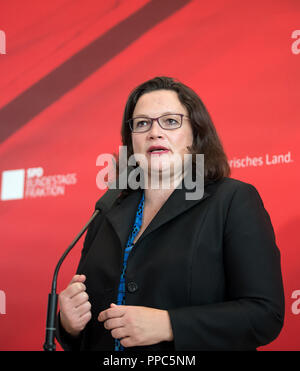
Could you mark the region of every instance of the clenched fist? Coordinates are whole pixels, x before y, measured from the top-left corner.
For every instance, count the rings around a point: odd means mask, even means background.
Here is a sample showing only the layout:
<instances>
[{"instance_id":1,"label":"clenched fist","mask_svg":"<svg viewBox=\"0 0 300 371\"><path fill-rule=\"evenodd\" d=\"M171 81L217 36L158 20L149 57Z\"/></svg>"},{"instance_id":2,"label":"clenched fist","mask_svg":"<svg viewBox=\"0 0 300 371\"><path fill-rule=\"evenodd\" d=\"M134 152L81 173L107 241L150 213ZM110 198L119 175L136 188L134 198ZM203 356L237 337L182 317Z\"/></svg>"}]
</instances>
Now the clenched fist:
<instances>
[{"instance_id":1,"label":"clenched fist","mask_svg":"<svg viewBox=\"0 0 300 371\"><path fill-rule=\"evenodd\" d=\"M85 275L75 275L66 289L62 291L59 295L60 317L61 323L64 328L67 332L73 336L78 336L85 327L91 318L91 305L88 300L89 298L86 292L86 287L83 282L87 279Z\"/></svg>"}]
</instances>

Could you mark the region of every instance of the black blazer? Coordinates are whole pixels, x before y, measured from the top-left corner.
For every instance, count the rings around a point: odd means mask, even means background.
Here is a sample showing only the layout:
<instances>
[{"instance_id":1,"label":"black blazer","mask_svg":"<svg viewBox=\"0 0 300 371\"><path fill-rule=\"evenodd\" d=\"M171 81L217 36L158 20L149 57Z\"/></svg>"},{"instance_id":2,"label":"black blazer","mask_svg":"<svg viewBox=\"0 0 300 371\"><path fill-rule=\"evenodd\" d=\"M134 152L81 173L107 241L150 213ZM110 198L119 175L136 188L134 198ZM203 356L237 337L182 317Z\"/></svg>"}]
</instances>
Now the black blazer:
<instances>
[{"instance_id":1,"label":"black blazer","mask_svg":"<svg viewBox=\"0 0 300 371\"><path fill-rule=\"evenodd\" d=\"M270 342L277 337L283 325L284 315L284 296L280 263L280 253L276 245L274 233L270 218L257 191L254 186L231 178L224 178L218 181L206 183L203 197L199 200L185 200L185 188L175 190L140 237L129 255L126 276L126 305L136 305L168 310L175 340L150 346L127 348L131 350L253 350ZM76 341L64 331L58 321L57 338L65 350L114 350L114 340L111 335L97 319L99 313L116 300L123 259L123 251L133 224L137 207L141 197L141 190L137 190L122 200L118 200L106 214L98 216L90 227L86 236L77 273L86 275L87 279L85 283L92 307L92 318Z\"/></svg>"}]
</instances>

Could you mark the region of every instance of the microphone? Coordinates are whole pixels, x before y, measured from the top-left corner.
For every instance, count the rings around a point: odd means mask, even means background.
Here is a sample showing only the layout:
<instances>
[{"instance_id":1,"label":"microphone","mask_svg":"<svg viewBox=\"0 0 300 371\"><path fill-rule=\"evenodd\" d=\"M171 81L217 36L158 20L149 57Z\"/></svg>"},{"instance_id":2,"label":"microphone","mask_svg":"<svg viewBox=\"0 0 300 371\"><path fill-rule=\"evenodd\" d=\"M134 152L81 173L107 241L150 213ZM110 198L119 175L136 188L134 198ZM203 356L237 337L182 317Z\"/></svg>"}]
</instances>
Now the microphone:
<instances>
[{"instance_id":1,"label":"microphone","mask_svg":"<svg viewBox=\"0 0 300 371\"><path fill-rule=\"evenodd\" d=\"M56 351L56 346L54 341L56 328L55 326L57 310L57 306L58 296L56 292L57 286L57 280L58 272L62 263L68 254L78 241L98 214L102 211L106 211L110 209L115 200L119 197L120 191L119 189L110 189L96 202L95 210L93 214L86 224L75 238L70 245L65 251L58 262L55 269L53 277L52 284L51 292L48 296L47 318L46 323L46 329L45 342L43 346L44 351Z\"/></svg>"}]
</instances>

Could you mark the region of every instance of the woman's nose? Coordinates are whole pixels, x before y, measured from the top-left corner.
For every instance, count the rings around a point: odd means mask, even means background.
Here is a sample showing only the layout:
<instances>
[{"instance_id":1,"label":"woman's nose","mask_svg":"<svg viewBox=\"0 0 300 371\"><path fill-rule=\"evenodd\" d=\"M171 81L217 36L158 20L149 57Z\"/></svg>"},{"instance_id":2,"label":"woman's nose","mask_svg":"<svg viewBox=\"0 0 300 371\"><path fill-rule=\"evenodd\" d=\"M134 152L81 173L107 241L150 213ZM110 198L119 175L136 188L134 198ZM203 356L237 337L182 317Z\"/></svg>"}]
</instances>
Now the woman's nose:
<instances>
[{"instance_id":1,"label":"woman's nose","mask_svg":"<svg viewBox=\"0 0 300 371\"><path fill-rule=\"evenodd\" d=\"M153 137L162 137L163 135L163 130L160 126L157 120L158 119L154 120L153 121L152 126L150 130L148 132L148 136Z\"/></svg>"}]
</instances>

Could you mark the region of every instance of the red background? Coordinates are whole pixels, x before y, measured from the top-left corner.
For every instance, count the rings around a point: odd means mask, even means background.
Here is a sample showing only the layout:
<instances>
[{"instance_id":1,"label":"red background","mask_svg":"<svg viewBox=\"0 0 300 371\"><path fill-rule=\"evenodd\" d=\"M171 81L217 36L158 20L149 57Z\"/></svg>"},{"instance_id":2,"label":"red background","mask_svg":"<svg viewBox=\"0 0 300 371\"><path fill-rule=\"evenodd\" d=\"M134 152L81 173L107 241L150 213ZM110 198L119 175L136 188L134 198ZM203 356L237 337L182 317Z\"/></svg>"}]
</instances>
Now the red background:
<instances>
[{"instance_id":1,"label":"red background","mask_svg":"<svg viewBox=\"0 0 300 371\"><path fill-rule=\"evenodd\" d=\"M229 159L263 157L263 166L236 167L232 162L232 177L251 183L257 188L271 217L282 258L282 267L286 300L286 313L284 329L276 340L260 350L299 350L300 315L292 307L300 309L296 299L291 297L293 292L300 289L299 250L299 127L300 46L292 36L293 31L300 29L300 2L296 0L256 0L249 2L234 0L214 0L207 2L195 0L138 0L100 1L96 0L8 1L0 0L0 29L6 34L6 54L0 54L0 171L42 167L45 175L76 173L77 184L66 187L65 196L0 201L1 233L0 262L0 289L6 294L6 314L0 314L0 350L41 350L44 340L47 300L54 267L59 257L91 215L95 202L104 192L96 187L96 177L99 170L95 163L99 154L117 152L120 143L120 128L123 109L130 90L142 82L157 75L165 75L177 78L194 89L202 99L210 112ZM58 292L65 287L76 270L83 239L64 263L59 275ZM292 162L267 165L264 157L290 153Z\"/></svg>"}]
</instances>

